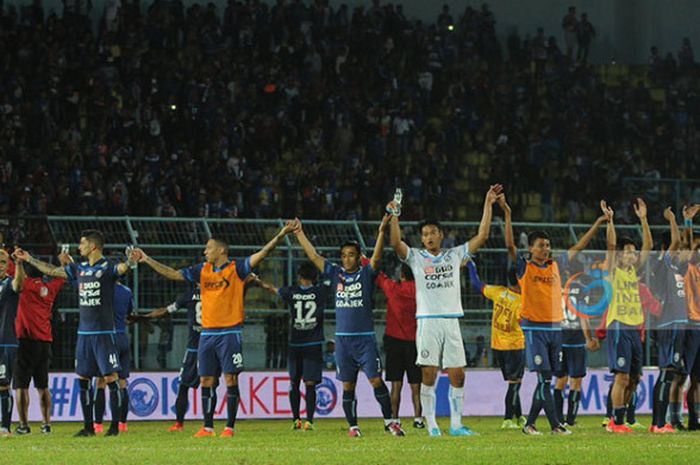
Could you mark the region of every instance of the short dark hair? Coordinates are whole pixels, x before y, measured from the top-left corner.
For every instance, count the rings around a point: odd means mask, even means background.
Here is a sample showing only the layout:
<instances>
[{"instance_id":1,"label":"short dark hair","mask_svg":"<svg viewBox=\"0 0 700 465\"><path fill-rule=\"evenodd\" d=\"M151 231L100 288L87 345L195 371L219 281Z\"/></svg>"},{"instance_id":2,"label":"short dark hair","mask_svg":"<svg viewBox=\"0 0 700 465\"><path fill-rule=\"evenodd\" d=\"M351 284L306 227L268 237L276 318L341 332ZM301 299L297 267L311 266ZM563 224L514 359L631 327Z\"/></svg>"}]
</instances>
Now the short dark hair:
<instances>
[{"instance_id":1,"label":"short dark hair","mask_svg":"<svg viewBox=\"0 0 700 465\"><path fill-rule=\"evenodd\" d=\"M318 276L318 270L312 262L308 261L304 261L298 266L297 273L300 278L311 281L315 281Z\"/></svg>"},{"instance_id":2,"label":"short dark hair","mask_svg":"<svg viewBox=\"0 0 700 465\"><path fill-rule=\"evenodd\" d=\"M537 239L543 239L552 241L551 240L549 235L546 231L542 230L535 230L528 233L528 244L529 246L533 246Z\"/></svg>"},{"instance_id":3,"label":"short dark hair","mask_svg":"<svg viewBox=\"0 0 700 465\"><path fill-rule=\"evenodd\" d=\"M102 250L104 249L105 238L102 232L96 229L88 229L81 232L81 237L83 237L87 240L93 243L97 249Z\"/></svg>"},{"instance_id":4,"label":"short dark hair","mask_svg":"<svg viewBox=\"0 0 700 465\"><path fill-rule=\"evenodd\" d=\"M415 279L411 268L407 264L403 264L402 263L400 272L404 277L407 281L414 281Z\"/></svg>"},{"instance_id":5,"label":"short dark hair","mask_svg":"<svg viewBox=\"0 0 700 465\"><path fill-rule=\"evenodd\" d=\"M618 250L624 250L625 246L630 245L637 247L636 243L631 237L627 236L621 236L617 241L617 246Z\"/></svg>"},{"instance_id":6,"label":"short dark hair","mask_svg":"<svg viewBox=\"0 0 700 465\"><path fill-rule=\"evenodd\" d=\"M211 240L215 241L218 245L224 248L226 253L228 254L229 250L229 245L226 239L225 239L221 236L213 236L212 235Z\"/></svg>"},{"instance_id":7,"label":"short dark hair","mask_svg":"<svg viewBox=\"0 0 700 465\"><path fill-rule=\"evenodd\" d=\"M342 250L346 247L354 247L359 255L362 255L361 247L359 243L357 241L353 240L348 240L341 244L340 249L340 250L342 254Z\"/></svg>"},{"instance_id":8,"label":"short dark hair","mask_svg":"<svg viewBox=\"0 0 700 465\"><path fill-rule=\"evenodd\" d=\"M441 225L438 220L432 219L426 219L419 223L419 232L422 232L422 229L426 226L435 226L439 231L443 230Z\"/></svg>"}]
</instances>

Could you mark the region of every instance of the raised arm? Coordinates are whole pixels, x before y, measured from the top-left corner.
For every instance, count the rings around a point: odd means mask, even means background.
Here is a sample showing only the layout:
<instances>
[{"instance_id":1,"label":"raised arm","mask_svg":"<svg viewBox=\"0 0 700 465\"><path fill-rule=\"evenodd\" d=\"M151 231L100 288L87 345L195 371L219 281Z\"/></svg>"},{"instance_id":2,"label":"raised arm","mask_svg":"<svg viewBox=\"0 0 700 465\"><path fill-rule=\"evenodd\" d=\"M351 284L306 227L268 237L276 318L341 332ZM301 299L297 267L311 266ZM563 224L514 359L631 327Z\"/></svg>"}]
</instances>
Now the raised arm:
<instances>
[{"instance_id":1,"label":"raised arm","mask_svg":"<svg viewBox=\"0 0 700 465\"><path fill-rule=\"evenodd\" d=\"M647 217L647 207L643 199L637 197L637 201L634 206L635 212L639 219L642 227L642 234L643 238L638 268L639 267L643 266L647 260L653 247L653 239Z\"/></svg>"},{"instance_id":2,"label":"raised arm","mask_svg":"<svg viewBox=\"0 0 700 465\"><path fill-rule=\"evenodd\" d=\"M668 248L667 252L672 252L679 249L681 240L679 228L677 224L675 215L672 210L671 207L667 207L664 211L663 215L665 219L669 222L671 233L671 243Z\"/></svg>"},{"instance_id":3,"label":"raised arm","mask_svg":"<svg viewBox=\"0 0 700 465\"><path fill-rule=\"evenodd\" d=\"M693 247L693 219L696 214L700 211L700 204L695 204L689 207L683 205L684 229L684 233L685 237L691 251Z\"/></svg>"},{"instance_id":4,"label":"raised arm","mask_svg":"<svg viewBox=\"0 0 700 465\"><path fill-rule=\"evenodd\" d=\"M385 232L389 221L393 215L385 214L381 222L378 230L376 242L373 253L370 259L370 266L375 270L377 269L383 252L384 246L385 236Z\"/></svg>"},{"instance_id":5,"label":"raised arm","mask_svg":"<svg viewBox=\"0 0 700 465\"><path fill-rule=\"evenodd\" d=\"M259 251L250 256L250 264L251 268L255 268L261 261L271 253L287 234L293 232L300 227L300 221L296 219L287 222L280 230L275 237L271 240Z\"/></svg>"},{"instance_id":6,"label":"raised arm","mask_svg":"<svg viewBox=\"0 0 700 465\"><path fill-rule=\"evenodd\" d=\"M390 220L390 244L396 253L400 260L405 260L408 255L409 249L408 245L402 241L399 220L398 216L392 216Z\"/></svg>"},{"instance_id":7,"label":"raised arm","mask_svg":"<svg viewBox=\"0 0 700 465\"><path fill-rule=\"evenodd\" d=\"M472 260L467 261L467 267L470 278L470 282L473 288L479 292L479 293L483 293L483 290L486 284L482 282L478 274L478 270L477 270L476 266Z\"/></svg>"},{"instance_id":8,"label":"raised arm","mask_svg":"<svg viewBox=\"0 0 700 465\"><path fill-rule=\"evenodd\" d=\"M177 281L184 281L185 279L183 275L179 271L174 269L155 260L149 256L140 248L136 248L134 251L134 257L138 262L146 264L159 274L170 280Z\"/></svg>"},{"instance_id":9,"label":"raised arm","mask_svg":"<svg viewBox=\"0 0 700 465\"><path fill-rule=\"evenodd\" d=\"M508 251L508 255L512 261L515 261L517 257L517 249L513 234L511 209L506 200L505 194L503 194L498 197L498 203L504 213L505 226L505 245Z\"/></svg>"},{"instance_id":10,"label":"raised arm","mask_svg":"<svg viewBox=\"0 0 700 465\"><path fill-rule=\"evenodd\" d=\"M568 250L568 257L569 261L573 260L578 253L584 250L595 236L600 226L607 221L606 215L600 215L586 233L582 236L576 244Z\"/></svg>"},{"instance_id":11,"label":"raised arm","mask_svg":"<svg viewBox=\"0 0 700 465\"><path fill-rule=\"evenodd\" d=\"M68 276L64 268L60 266L55 266L34 258L27 252L20 248L16 248L13 254L18 263L25 262L36 268L44 274L49 276L67 279Z\"/></svg>"},{"instance_id":12,"label":"raised arm","mask_svg":"<svg viewBox=\"0 0 700 465\"><path fill-rule=\"evenodd\" d=\"M318 269L322 272L324 271L325 263L325 259L317 253L316 249L304 233L302 226L300 221L299 226L294 232L299 243L302 247L304 251L307 256Z\"/></svg>"},{"instance_id":13,"label":"raised arm","mask_svg":"<svg viewBox=\"0 0 700 465\"><path fill-rule=\"evenodd\" d=\"M608 273L607 276L610 281L612 279L615 263L616 245L616 233L613 220L614 212L612 208L608 206L605 200L601 200L600 205L604 216L606 216L607 221L606 240L607 244L606 261L605 265Z\"/></svg>"},{"instance_id":14,"label":"raised arm","mask_svg":"<svg viewBox=\"0 0 700 465\"><path fill-rule=\"evenodd\" d=\"M485 198L482 217L477 234L469 240L469 253L474 254L485 244L489 236L492 217L492 206L497 200L503 189L503 187L499 184L491 186L487 192Z\"/></svg>"},{"instance_id":15,"label":"raised arm","mask_svg":"<svg viewBox=\"0 0 700 465\"><path fill-rule=\"evenodd\" d=\"M14 257L16 262L15 267L15 274L12 281L12 286L13 290L17 293L21 293L23 289L23 286L26 275L22 261L16 259L13 253L13 259Z\"/></svg>"}]
</instances>

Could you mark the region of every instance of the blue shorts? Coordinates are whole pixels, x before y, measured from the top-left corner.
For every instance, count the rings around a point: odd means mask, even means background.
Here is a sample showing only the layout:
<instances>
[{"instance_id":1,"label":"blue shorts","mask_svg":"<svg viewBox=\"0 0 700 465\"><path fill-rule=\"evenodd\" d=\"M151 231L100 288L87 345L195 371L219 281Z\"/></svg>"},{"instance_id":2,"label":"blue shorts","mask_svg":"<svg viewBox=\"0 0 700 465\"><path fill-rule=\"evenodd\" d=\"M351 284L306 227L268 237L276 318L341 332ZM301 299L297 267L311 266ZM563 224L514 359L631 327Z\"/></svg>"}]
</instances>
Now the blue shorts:
<instances>
[{"instance_id":1,"label":"blue shorts","mask_svg":"<svg viewBox=\"0 0 700 465\"><path fill-rule=\"evenodd\" d=\"M218 377L221 373L228 374L237 374L243 371L242 341L241 330L238 328L219 331L203 330L201 334L198 350L198 369L200 377Z\"/></svg>"},{"instance_id":2,"label":"blue shorts","mask_svg":"<svg viewBox=\"0 0 700 465\"><path fill-rule=\"evenodd\" d=\"M688 328L685 332L685 340L684 355L686 368L688 373L697 378L700 377L700 325L696 323L691 322Z\"/></svg>"},{"instance_id":3,"label":"blue shorts","mask_svg":"<svg viewBox=\"0 0 700 465\"><path fill-rule=\"evenodd\" d=\"M609 326L607 335L608 343L608 361L610 371L614 373L626 373L635 376L641 375L643 351L640 333L638 328L622 324L618 322L614 322Z\"/></svg>"},{"instance_id":4,"label":"blue shorts","mask_svg":"<svg viewBox=\"0 0 700 465\"><path fill-rule=\"evenodd\" d=\"M678 371L685 373L684 346L684 330L670 326L668 329L657 329L656 334L656 342L658 353L658 366L661 368L673 368Z\"/></svg>"},{"instance_id":5,"label":"blue shorts","mask_svg":"<svg viewBox=\"0 0 700 465\"><path fill-rule=\"evenodd\" d=\"M496 361L501 370L501 372L505 381L513 381L520 380L524 377L525 359L525 350L502 350L492 349L493 354Z\"/></svg>"},{"instance_id":6,"label":"blue shorts","mask_svg":"<svg viewBox=\"0 0 700 465\"><path fill-rule=\"evenodd\" d=\"M382 373L381 359L379 353L375 336L373 335L359 335L357 336L336 336L336 345L335 350L337 370L336 378L342 382L356 382L359 370L362 370L369 379L380 377Z\"/></svg>"},{"instance_id":7,"label":"blue shorts","mask_svg":"<svg viewBox=\"0 0 700 465\"><path fill-rule=\"evenodd\" d=\"M87 378L107 376L120 371L119 357L116 345L114 333L110 332L102 334L78 334L76 349L76 372L79 376Z\"/></svg>"},{"instance_id":8,"label":"blue shorts","mask_svg":"<svg viewBox=\"0 0 700 465\"><path fill-rule=\"evenodd\" d=\"M288 367L290 379L298 382L303 376L304 382L311 382L320 383L322 379L323 353L321 344L314 345L298 347L290 346L288 352Z\"/></svg>"},{"instance_id":9,"label":"blue shorts","mask_svg":"<svg viewBox=\"0 0 700 465\"><path fill-rule=\"evenodd\" d=\"M561 371L560 367L563 357L561 343L561 330L531 329L522 329L525 336L526 355L528 370L534 372L554 372Z\"/></svg>"},{"instance_id":10,"label":"blue shorts","mask_svg":"<svg viewBox=\"0 0 700 465\"><path fill-rule=\"evenodd\" d=\"M200 377L198 370L198 350L196 349L188 348L185 353L182 362L179 375L179 383L191 388L195 388L199 387Z\"/></svg>"},{"instance_id":11,"label":"blue shorts","mask_svg":"<svg viewBox=\"0 0 700 465\"><path fill-rule=\"evenodd\" d=\"M576 378L582 378L586 376L587 354L585 345L562 345L562 351L563 355L560 370L555 372L555 376L559 378L565 377Z\"/></svg>"},{"instance_id":12,"label":"blue shorts","mask_svg":"<svg viewBox=\"0 0 700 465\"><path fill-rule=\"evenodd\" d=\"M119 379L128 379L130 374L131 356L131 351L129 337L126 333L117 332L115 340L119 359L120 369L118 373Z\"/></svg>"},{"instance_id":13,"label":"blue shorts","mask_svg":"<svg viewBox=\"0 0 700 465\"><path fill-rule=\"evenodd\" d=\"M13 370L16 358L17 348L19 346L12 344L0 344L0 386L9 386L11 383L13 375Z\"/></svg>"}]
</instances>

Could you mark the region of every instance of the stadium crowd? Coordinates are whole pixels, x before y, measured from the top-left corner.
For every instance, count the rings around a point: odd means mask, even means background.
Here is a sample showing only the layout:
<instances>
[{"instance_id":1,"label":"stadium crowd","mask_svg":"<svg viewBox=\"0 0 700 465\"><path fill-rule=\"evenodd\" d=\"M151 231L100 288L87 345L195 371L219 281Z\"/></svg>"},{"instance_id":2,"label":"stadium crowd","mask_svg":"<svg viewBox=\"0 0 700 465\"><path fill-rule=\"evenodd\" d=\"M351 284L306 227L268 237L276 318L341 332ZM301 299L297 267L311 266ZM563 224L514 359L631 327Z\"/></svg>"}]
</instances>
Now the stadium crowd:
<instances>
[{"instance_id":1,"label":"stadium crowd","mask_svg":"<svg viewBox=\"0 0 700 465\"><path fill-rule=\"evenodd\" d=\"M459 210L468 192L481 192L491 178L508 184L515 208L527 204L528 194L539 194L543 220L582 221L581 198L615 198L613 192L600 192L606 186L619 184L624 176L683 177L698 170L700 136L696 65L690 40L686 39L676 57L651 47L648 68L612 81L608 75L614 67L587 64L588 49L595 40L595 26L573 7L562 21L562 31L513 32L504 43L495 34L496 19L487 4L455 13L444 5L432 24L406 18L401 4L373 2L369 8L330 7L327 0L230 1L223 11L212 3L185 7L180 1L128 2L109 0L95 29L88 18L90 2L67 2L64 12L44 11L40 0L28 7L5 4L0 12L0 132L0 214L27 215L60 214L249 217L299 216L335 219L365 219L377 216L370 208L400 185L405 188L405 214L418 219L426 210L451 220L473 219L478 203ZM663 91L663 101L652 97L655 90Z\"/></svg>"}]
</instances>

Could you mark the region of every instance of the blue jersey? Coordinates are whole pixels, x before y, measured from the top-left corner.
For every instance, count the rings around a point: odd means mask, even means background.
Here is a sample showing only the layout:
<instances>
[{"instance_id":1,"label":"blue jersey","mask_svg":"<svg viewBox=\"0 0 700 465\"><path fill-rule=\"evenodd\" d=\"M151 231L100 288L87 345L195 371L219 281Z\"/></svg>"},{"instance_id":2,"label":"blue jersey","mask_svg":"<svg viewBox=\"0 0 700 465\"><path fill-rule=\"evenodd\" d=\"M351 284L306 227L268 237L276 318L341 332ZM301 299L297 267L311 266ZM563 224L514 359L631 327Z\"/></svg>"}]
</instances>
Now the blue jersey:
<instances>
[{"instance_id":1,"label":"blue jersey","mask_svg":"<svg viewBox=\"0 0 700 465\"><path fill-rule=\"evenodd\" d=\"M116 284L115 289L113 306L114 310L114 328L117 333L126 333L127 318L133 311L133 294L130 288L122 284Z\"/></svg>"},{"instance_id":2,"label":"blue jersey","mask_svg":"<svg viewBox=\"0 0 700 465\"><path fill-rule=\"evenodd\" d=\"M168 313L173 313L181 309L186 309L187 313L188 327L188 336L187 349L197 350L202 329L201 314L202 316L202 307L199 286L192 286L191 289L184 293L173 303L167 307Z\"/></svg>"},{"instance_id":3,"label":"blue jersey","mask_svg":"<svg viewBox=\"0 0 700 465\"><path fill-rule=\"evenodd\" d=\"M354 273L346 273L341 266L325 261L324 275L331 280L331 292L335 292L336 331L336 335L343 336L374 335L373 312L373 296L375 284L376 271L369 265L363 266Z\"/></svg>"},{"instance_id":4,"label":"blue jersey","mask_svg":"<svg viewBox=\"0 0 700 465\"><path fill-rule=\"evenodd\" d=\"M684 270L679 269L678 265L671 257L668 253L664 253L655 265L653 269L652 284L651 288L656 297L661 301L663 305L661 313L657 318L657 328L660 329L673 325L687 322L688 318L688 312L685 291L685 287Z\"/></svg>"},{"instance_id":5,"label":"blue jersey","mask_svg":"<svg viewBox=\"0 0 700 465\"><path fill-rule=\"evenodd\" d=\"M72 284L77 285L80 317L79 321L78 334L87 335L91 334L110 333L114 332L114 310L113 306L116 282L119 278L118 263L103 257L91 266L87 261L79 264L73 263L69 264L64 268L67 275Z\"/></svg>"},{"instance_id":6,"label":"blue jersey","mask_svg":"<svg viewBox=\"0 0 700 465\"><path fill-rule=\"evenodd\" d=\"M17 345L17 341L15 329L15 322L19 298L19 294L15 292L12 286L12 278L8 276L0 281L0 346L5 345Z\"/></svg>"},{"instance_id":7,"label":"blue jersey","mask_svg":"<svg viewBox=\"0 0 700 465\"><path fill-rule=\"evenodd\" d=\"M324 340L323 324L324 320L324 311L328 298L330 287L318 284L307 287L303 287L299 285L283 287L279 289L278 294L287 304L290 311L290 336L289 343L290 347L297 347L323 344Z\"/></svg>"}]
</instances>

